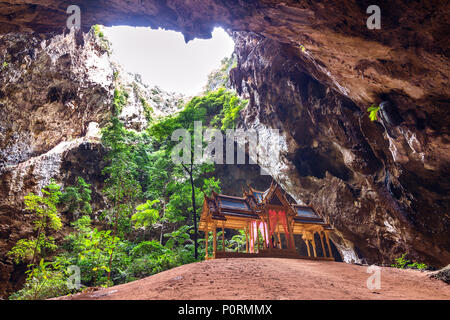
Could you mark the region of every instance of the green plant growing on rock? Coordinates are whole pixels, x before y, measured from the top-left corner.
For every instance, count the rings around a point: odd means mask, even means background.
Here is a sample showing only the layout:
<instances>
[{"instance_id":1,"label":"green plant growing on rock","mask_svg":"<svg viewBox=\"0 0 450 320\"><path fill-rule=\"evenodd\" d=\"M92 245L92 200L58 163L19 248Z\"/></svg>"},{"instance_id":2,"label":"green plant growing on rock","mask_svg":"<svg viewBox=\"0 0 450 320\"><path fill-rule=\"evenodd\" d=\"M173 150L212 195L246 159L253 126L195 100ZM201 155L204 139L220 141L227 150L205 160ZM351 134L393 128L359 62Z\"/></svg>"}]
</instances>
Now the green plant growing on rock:
<instances>
[{"instance_id":1,"label":"green plant growing on rock","mask_svg":"<svg viewBox=\"0 0 450 320\"><path fill-rule=\"evenodd\" d=\"M369 117L371 121L375 121L378 120L378 116L377 114L381 107L374 104L372 104L367 110L369 113Z\"/></svg>"},{"instance_id":2,"label":"green plant growing on rock","mask_svg":"<svg viewBox=\"0 0 450 320\"><path fill-rule=\"evenodd\" d=\"M97 24L97 25L92 26L91 30L92 30L95 36L100 40L100 44L101 48L109 54L111 53L111 48L109 40L106 38L104 33L102 30L101 26Z\"/></svg>"},{"instance_id":3,"label":"green plant growing on rock","mask_svg":"<svg viewBox=\"0 0 450 320\"><path fill-rule=\"evenodd\" d=\"M199 106L205 106L208 113L212 113L216 115L211 119L211 125L224 131L227 129L236 129L236 122L240 112L246 106L248 102L247 100L242 100L235 94L223 88L221 88L216 91L209 92L203 97L199 98L195 102Z\"/></svg>"},{"instance_id":4,"label":"green plant growing on rock","mask_svg":"<svg viewBox=\"0 0 450 320\"><path fill-rule=\"evenodd\" d=\"M53 237L47 236L47 232L51 230L56 231L61 230L62 224L56 206L60 199L61 194L60 187L52 180L49 185L41 189L42 195L36 195L30 192L25 198L25 209L32 212L36 218L33 222L36 233L36 237L29 239L20 239L15 245L7 254L13 258L16 263L25 262L30 262L30 266L34 269L34 265L39 257L45 257L46 251L50 251L57 248Z\"/></svg>"},{"instance_id":5,"label":"green plant growing on rock","mask_svg":"<svg viewBox=\"0 0 450 320\"><path fill-rule=\"evenodd\" d=\"M413 262L413 263L408 265L409 268L417 269L421 270L425 270L429 268L428 267L426 264L422 263Z\"/></svg>"},{"instance_id":6,"label":"green plant growing on rock","mask_svg":"<svg viewBox=\"0 0 450 320\"><path fill-rule=\"evenodd\" d=\"M405 253L401 255L401 257L395 259L396 262L390 266L402 269L409 268L423 270L427 269L429 267L425 264L423 263L413 262L409 261L411 260L406 259L406 253Z\"/></svg>"},{"instance_id":7,"label":"green plant growing on rock","mask_svg":"<svg viewBox=\"0 0 450 320\"><path fill-rule=\"evenodd\" d=\"M212 71L208 76L207 83L205 87L205 92L207 93L211 91L214 91L220 88L227 88L229 85L230 74L230 70L238 66L236 54L232 54L230 57L226 57L221 61L221 65L220 69Z\"/></svg>"},{"instance_id":8,"label":"green plant growing on rock","mask_svg":"<svg viewBox=\"0 0 450 320\"><path fill-rule=\"evenodd\" d=\"M113 111L112 109L113 116L119 116L123 108L126 104L129 96L127 92L123 90L117 88L114 90L113 105Z\"/></svg>"},{"instance_id":9,"label":"green plant growing on rock","mask_svg":"<svg viewBox=\"0 0 450 320\"><path fill-rule=\"evenodd\" d=\"M142 105L144 110L144 114L148 122L152 120L152 115L154 111L153 109L143 97L140 97L140 101Z\"/></svg>"},{"instance_id":10,"label":"green plant growing on rock","mask_svg":"<svg viewBox=\"0 0 450 320\"><path fill-rule=\"evenodd\" d=\"M411 262L404 257L406 257L406 253L405 253L400 257L395 259L395 263L390 266L397 268L404 269L405 269L408 263L410 263Z\"/></svg>"},{"instance_id":11,"label":"green plant growing on rock","mask_svg":"<svg viewBox=\"0 0 450 320\"><path fill-rule=\"evenodd\" d=\"M95 35L96 35L101 38L105 37L104 36L104 34L101 30L100 25L96 24L98 25L95 25L92 27L94 31Z\"/></svg>"}]
</instances>

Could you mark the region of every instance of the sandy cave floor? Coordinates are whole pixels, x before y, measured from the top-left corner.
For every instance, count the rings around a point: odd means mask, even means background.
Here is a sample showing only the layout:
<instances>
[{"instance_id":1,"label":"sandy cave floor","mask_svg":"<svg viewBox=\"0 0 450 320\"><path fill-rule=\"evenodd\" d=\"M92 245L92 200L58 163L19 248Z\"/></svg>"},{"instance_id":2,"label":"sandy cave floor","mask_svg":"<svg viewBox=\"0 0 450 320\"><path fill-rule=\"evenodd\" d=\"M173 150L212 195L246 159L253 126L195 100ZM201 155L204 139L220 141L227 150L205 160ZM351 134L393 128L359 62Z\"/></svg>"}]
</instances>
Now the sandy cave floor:
<instances>
[{"instance_id":1,"label":"sandy cave floor","mask_svg":"<svg viewBox=\"0 0 450 320\"><path fill-rule=\"evenodd\" d=\"M430 278L428 273L415 270L403 270L386 267L381 267L381 290L369 290L366 284L368 277L372 275L367 272L367 266L325 261L317 261L297 259L263 258L235 258L233 259L219 259L200 262L182 266L133 282L91 292L87 291L79 294L57 298L67 300L102 300L143 299L150 300L159 299L170 300L174 299L193 300L238 300L319 299L441 299L450 300L450 286L439 280Z\"/></svg>"}]
</instances>

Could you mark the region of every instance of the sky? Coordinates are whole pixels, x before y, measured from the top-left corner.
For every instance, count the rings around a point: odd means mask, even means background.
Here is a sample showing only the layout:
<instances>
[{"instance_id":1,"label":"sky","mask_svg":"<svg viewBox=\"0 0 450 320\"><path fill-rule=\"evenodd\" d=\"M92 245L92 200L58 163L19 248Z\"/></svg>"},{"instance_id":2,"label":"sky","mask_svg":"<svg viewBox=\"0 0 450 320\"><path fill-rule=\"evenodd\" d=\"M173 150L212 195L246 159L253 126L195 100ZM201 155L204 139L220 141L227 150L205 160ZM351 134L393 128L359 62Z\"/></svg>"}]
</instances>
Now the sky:
<instances>
[{"instance_id":1,"label":"sky","mask_svg":"<svg viewBox=\"0 0 450 320\"><path fill-rule=\"evenodd\" d=\"M212 71L220 67L220 61L225 57L230 57L234 49L234 42L222 28L214 28L212 39L195 39L186 44L182 33L160 29L156 30L142 27L116 26L114 27L104 28L104 35L112 42L113 59L123 66L126 71L141 74L144 82L152 86L156 85L167 91L181 93L190 96L202 92L207 80L207 75Z\"/></svg>"}]
</instances>

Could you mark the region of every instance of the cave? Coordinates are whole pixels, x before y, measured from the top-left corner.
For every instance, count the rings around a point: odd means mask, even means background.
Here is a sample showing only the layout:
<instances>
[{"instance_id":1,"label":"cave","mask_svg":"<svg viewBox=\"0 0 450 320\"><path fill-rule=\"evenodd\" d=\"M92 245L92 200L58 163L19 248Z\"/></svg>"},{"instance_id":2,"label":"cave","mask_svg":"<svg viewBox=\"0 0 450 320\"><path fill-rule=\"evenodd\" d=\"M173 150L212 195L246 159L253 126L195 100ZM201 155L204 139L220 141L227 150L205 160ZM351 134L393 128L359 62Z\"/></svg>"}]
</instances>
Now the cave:
<instances>
[{"instance_id":1,"label":"cave","mask_svg":"<svg viewBox=\"0 0 450 320\"><path fill-rule=\"evenodd\" d=\"M67 29L67 1L59 0L44 3L28 0L20 3L4 0L0 5L0 54L2 66L0 77L0 229L1 233L0 260L1 282L7 282L16 272L5 255L21 232L20 212L24 209L21 198L51 176L58 176L60 168L72 167L81 161L88 161L92 167L98 165L95 155L104 151L86 145L74 151L63 150L62 156L52 151L63 141L72 141L87 136L90 122L104 124L110 107L101 97L111 98L113 94L108 84L93 81L82 71L84 62L90 58L88 33L93 25L116 26L121 25L160 28L182 32L186 42L196 38L210 38L214 27L222 27L234 38L237 66L230 71L231 86L250 103L240 114L238 128L278 129L284 134L283 150L277 159L261 158L258 163L294 199L312 206L337 231L333 238L333 249L344 262L389 265L404 252L412 259L440 268L450 263L449 177L449 94L448 25L444 21L450 7L444 2L379 1L383 16L381 29L368 29L366 25L368 1L238 1L204 0L192 2L174 0L130 2L120 0L73 1L81 10L81 29L77 31ZM377 121L369 120L367 108L389 102L390 110L380 111ZM244 183L259 176L253 172L247 177L245 168L234 173ZM57 47L71 38L75 41L73 47ZM1 285L0 294L11 291L11 284ZM37 158L57 165L43 166ZM87 178L99 173L79 172ZM59 179L73 180L73 173ZM66 107L77 104L76 112ZM48 55L38 55L43 50L48 50ZM39 134L39 138L32 137L31 131ZM56 63L59 68L48 68Z\"/></svg>"}]
</instances>

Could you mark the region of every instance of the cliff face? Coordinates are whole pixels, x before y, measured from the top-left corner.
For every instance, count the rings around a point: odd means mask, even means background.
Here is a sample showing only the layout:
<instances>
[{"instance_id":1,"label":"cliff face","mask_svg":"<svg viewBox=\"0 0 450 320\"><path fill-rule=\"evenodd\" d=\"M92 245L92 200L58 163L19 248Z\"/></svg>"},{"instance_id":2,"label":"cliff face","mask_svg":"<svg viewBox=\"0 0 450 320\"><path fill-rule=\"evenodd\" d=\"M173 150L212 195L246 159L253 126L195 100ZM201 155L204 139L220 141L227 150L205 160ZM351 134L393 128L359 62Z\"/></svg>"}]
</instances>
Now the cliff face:
<instances>
[{"instance_id":1,"label":"cliff face","mask_svg":"<svg viewBox=\"0 0 450 320\"><path fill-rule=\"evenodd\" d=\"M0 77L0 167L2 201L0 205L0 236L4 239L18 240L25 215L17 213L25 193L45 183L53 172L61 172L67 155L73 160L89 157L93 166L101 150L95 143L95 124L104 122L112 95L113 70L101 45L82 36L50 36L43 33L63 31L68 16L66 10L69 4L80 4L84 30L96 23L107 25L120 24L152 26L182 31L187 39L209 36L214 25L222 25L235 33L238 67L232 71L231 79L236 89L251 100L239 126L246 128L258 128L268 133L270 128L279 128L284 135L280 159L262 158L259 163L296 199L312 204L337 231L335 242L345 260L388 263L405 251L415 259L438 267L450 262L449 181L449 106L448 83L450 71L446 15L450 13L448 4L441 1L380 1L382 30L368 30L366 25L368 1L232 1L218 0L182 1L177 0L132 2L120 0L106 1L49 1L26 0L19 3L4 0L0 6L0 33L38 31L34 36L19 33L2 36L0 43L2 70ZM379 121L370 122L365 109L373 103L384 102ZM8 275L11 267L0 260L1 276ZM7 242L1 241L0 250L5 253ZM141 120L129 122L137 126Z\"/></svg>"}]
</instances>

